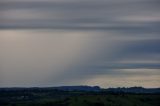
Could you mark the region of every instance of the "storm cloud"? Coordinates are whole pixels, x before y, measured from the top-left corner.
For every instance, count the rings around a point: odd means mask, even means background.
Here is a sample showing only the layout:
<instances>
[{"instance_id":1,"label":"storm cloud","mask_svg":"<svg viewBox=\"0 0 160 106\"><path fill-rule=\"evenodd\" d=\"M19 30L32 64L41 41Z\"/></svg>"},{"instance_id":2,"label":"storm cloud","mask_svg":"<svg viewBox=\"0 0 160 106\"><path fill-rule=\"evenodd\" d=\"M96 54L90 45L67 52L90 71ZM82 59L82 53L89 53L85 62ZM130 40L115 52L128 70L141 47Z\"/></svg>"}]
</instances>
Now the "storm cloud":
<instances>
[{"instance_id":1,"label":"storm cloud","mask_svg":"<svg viewBox=\"0 0 160 106\"><path fill-rule=\"evenodd\" d=\"M11 86L48 86L71 85L99 85L103 87L135 86L154 87L160 87L160 30L160 19L159 6L160 2L157 0L44 0L2 0L0 3L0 87Z\"/></svg>"}]
</instances>

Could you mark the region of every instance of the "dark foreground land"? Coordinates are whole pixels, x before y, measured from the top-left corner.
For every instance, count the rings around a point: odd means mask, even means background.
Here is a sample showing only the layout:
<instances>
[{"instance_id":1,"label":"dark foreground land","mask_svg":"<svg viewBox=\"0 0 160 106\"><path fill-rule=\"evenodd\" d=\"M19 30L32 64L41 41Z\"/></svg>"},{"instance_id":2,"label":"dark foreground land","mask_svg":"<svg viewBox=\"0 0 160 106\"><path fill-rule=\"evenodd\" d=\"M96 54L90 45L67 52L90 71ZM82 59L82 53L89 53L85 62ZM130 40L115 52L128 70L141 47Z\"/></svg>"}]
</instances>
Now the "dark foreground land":
<instances>
[{"instance_id":1,"label":"dark foreground land","mask_svg":"<svg viewBox=\"0 0 160 106\"><path fill-rule=\"evenodd\" d=\"M77 90L72 91L68 91L52 89L45 89L33 88L31 89L0 89L0 106L160 106L160 94L158 93L129 93L119 92L99 91L75 91Z\"/></svg>"}]
</instances>

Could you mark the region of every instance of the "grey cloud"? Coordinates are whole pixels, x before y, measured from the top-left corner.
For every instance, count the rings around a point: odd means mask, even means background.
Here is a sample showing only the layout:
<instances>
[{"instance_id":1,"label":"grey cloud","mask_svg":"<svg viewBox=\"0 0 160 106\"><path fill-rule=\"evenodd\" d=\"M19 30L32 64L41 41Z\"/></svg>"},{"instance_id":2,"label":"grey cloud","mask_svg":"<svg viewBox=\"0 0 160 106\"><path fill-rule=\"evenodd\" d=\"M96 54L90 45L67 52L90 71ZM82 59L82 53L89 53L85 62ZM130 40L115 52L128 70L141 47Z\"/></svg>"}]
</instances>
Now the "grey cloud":
<instances>
[{"instance_id":1,"label":"grey cloud","mask_svg":"<svg viewBox=\"0 0 160 106\"><path fill-rule=\"evenodd\" d=\"M151 40L144 40L128 41L123 41L124 45L123 43L120 47L119 45L120 41L118 44L117 43L115 48L113 46L112 49L121 48L120 49L112 51L110 55L110 52L108 55L108 48L104 48L106 47L104 45L102 49L99 49L100 51L89 59L90 60L85 59L82 64L76 64L78 65L70 68L69 69L69 70L56 77L53 81L58 82L55 79L59 79L58 80L63 82L63 79L60 78L63 78L69 80L75 80L80 79L78 80L84 79L88 79L93 77L97 75L108 75L112 76L117 75L117 76L122 75L127 76L140 75L155 75L157 74L158 76L160 71L156 71L156 73L152 73L152 71L146 73L145 71L143 72L139 72L138 70L145 69L150 69L150 70L154 69L159 70L160 68L160 62L158 57L160 57L160 51L158 47L159 47L159 40L156 39L152 40L154 39ZM139 63L133 61L132 63L121 63L122 60L131 60L136 57L137 59L135 60L140 61ZM124 69L138 69L134 74L129 72L123 72ZM152 61L157 60L157 62L153 63L152 62L148 62L148 60ZM142 63L141 64L141 61L147 61ZM126 36L122 36L120 37L124 37ZM112 40L113 42L115 41L113 40ZM153 57L156 56L156 58Z\"/></svg>"},{"instance_id":2,"label":"grey cloud","mask_svg":"<svg viewBox=\"0 0 160 106\"><path fill-rule=\"evenodd\" d=\"M138 21L133 23L133 22L125 20L126 15L127 16L141 16L141 18L150 17L150 16L155 17L160 17L158 10L159 10L157 5L156 7L158 1L154 0L142 0L138 1L126 0L112 0L114 1L108 0L104 1L104 0L97 1L93 0L81 1L78 0L74 1L64 1L58 2L57 0L51 1L45 1L38 2L38 0L36 1L28 1L30 2L25 1L6 2L1 2L2 8L0 9L1 11L2 16L0 18L0 27L3 28L39 28L68 29L66 28L73 29L102 29L107 30L105 29L122 30L128 30L129 28L132 30L138 29L142 29L146 30L146 26L149 30L151 26L152 27L156 28L157 22L159 23L159 20L149 20L152 22L144 22ZM21 17L24 15L26 17ZM151 21L157 21L155 22L151 23L153 22ZM121 19L122 17L122 20L118 20Z\"/></svg>"},{"instance_id":3,"label":"grey cloud","mask_svg":"<svg viewBox=\"0 0 160 106\"><path fill-rule=\"evenodd\" d=\"M159 52L159 39L157 39L157 36L129 36L121 34L113 33L109 31L91 31L55 30L48 30L1 30L0 48L1 52L0 56L1 60L0 62L1 68L1 73L2 77L0 77L1 82L1 86L13 85L18 86L44 86L51 85L68 84L69 82L73 82L70 84L75 84L77 80L79 85L82 80L87 80L92 79L98 75L104 75L118 77L122 75L126 77L132 76L141 73L141 75L146 75L144 72L137 72L141 69L159 70L160 68L159 61L160 57ZM136 69L136 72L131 72L122 71L125 69ZM155 76L155 73L160 74L157 72L153 73L150 71L146 74ZM133 61L129 63L122 61Z\"/></svg>"},{"instance_id":4,"label":"grey cloud","mask_svg":"<svg viewBox=\"0 0 160 106\"><path fill-rule=\"evenodd\" d=\"M46 86L51 84L55 85L58 84L72 82L71 84L75 84L75 80L79 82L96 78L99 75L105 75L109 77L118 77L122 75L126 77L135 76L139 74L144 75L159 75L160 63L159 64L160 51L159 47L160 43L160 19L159 6L160 2L157 0L45 0L47 1L39 0L5 0L0 2L0 38L0 50L2 51L0 55L0 64L1 68L0 79L0 86L7 85L23 85L23 83L30 85L30 86L35 85ZM142 69L157 70L153 72L149 71L147 73L135 70L140 70ZM127 69L134 70L132 72L122 71ZM11 70L14 74L10 74ZM11 67L7 67L8 64ZM24 80L20 79L24 78Z\"/></svg>"}]
</instances>

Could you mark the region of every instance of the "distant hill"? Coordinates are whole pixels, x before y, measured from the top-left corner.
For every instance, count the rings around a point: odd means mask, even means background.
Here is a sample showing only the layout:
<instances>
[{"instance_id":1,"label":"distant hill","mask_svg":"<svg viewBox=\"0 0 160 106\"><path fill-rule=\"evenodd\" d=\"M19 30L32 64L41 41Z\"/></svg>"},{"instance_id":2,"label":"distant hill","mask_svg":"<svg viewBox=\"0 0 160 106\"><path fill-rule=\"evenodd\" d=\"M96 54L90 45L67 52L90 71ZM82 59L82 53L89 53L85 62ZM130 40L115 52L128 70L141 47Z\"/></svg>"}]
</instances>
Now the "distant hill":
<instances>
[{"instance_id":1,"label":"distant hill","mask_svg":"<svg viewBox=\"0 0 160 106\"><path fill-rule=\"evenodd\" d=\"M118 88L108 88L104 89L103 87L103 89L98 86L61 86L57 87L40 87L24 88L0 88L0 92L9 91L31 91L36 92L34 91L39 92L54 91L75 91L90 92L98 92L113 93L137 93L135 94L142 93L158 94L160 94L160 88L148 88L138 87L134 87L124 88L126 87Z\"/></svg>"},{"instance_id":2,"label":"distant hill","mask_svg":"<svg viewBox=\"0 0 160 106\"><path fill-rule=\"evenodd\" d=\"M55 89L67 91L76 91L74 90L79 91L101 91L101 88L98 86L63 86L59 87L54 87Z\"/></svg>"}]
</instances>

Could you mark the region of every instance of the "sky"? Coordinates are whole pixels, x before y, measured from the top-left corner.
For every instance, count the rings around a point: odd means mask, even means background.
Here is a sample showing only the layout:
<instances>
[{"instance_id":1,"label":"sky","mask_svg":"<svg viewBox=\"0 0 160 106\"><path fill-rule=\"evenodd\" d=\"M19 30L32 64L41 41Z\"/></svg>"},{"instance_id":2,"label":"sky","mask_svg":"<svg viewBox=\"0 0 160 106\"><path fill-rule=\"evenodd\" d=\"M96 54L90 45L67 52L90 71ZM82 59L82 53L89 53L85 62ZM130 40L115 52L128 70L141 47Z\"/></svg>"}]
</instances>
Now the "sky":
<instances>
[{"instance_id":1,"label":"sky","mask_svg":"<svg viewBox=\"0 0 160 106\"><path fill-rule=\"evenodd\" d=\"M83 85L100 86L105 88L112 87L125 87L140 86L150 88L160 87L160 15L159 10L160 0L1 0L0 3L0 87L44 87L70 85Z\"/></svg>"}]
</instances>

